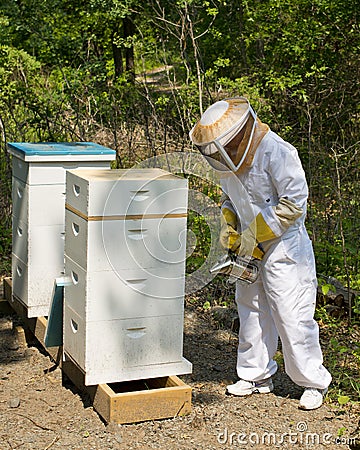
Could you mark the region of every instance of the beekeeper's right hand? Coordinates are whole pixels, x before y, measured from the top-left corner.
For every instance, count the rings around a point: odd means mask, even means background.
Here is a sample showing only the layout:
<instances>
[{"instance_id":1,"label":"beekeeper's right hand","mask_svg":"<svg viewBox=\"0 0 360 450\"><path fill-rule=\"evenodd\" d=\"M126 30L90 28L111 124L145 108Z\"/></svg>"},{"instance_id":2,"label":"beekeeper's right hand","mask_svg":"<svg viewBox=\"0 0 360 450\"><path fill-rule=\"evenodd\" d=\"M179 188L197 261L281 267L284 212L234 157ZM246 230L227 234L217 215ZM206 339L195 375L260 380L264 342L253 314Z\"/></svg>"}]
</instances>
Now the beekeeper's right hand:
<instances>
[{"instance_id":1,"label":"beekeeper's right hand","mask_svg":"<svg viewBox=\"0 0 360 450\"><path fill-rule=\"evenodd\" d=\"M221 227L219 240L222 247L226 250L234 252L238 251L241 241L239 233L236 231L237 227L237 217L235 213L231 210L229 208L223 207L221 211Z\"/></svg>"}]
</instances>

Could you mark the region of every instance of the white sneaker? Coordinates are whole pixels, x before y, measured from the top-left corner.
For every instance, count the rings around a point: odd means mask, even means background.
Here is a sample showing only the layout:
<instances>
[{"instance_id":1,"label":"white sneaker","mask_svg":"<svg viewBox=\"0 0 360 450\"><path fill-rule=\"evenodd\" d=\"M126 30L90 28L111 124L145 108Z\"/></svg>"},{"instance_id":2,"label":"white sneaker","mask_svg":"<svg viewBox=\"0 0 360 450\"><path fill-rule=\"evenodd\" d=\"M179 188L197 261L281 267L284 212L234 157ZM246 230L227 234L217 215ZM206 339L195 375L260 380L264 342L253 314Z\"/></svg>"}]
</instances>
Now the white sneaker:
<instances>
[{"instance_id":1,"label":"white sneaker","mask_svg":"<svg viewBox=\"0 0 360 450\"><path fill-rule=\"evenodd\" d=\"M270 393L273 389L273 383L271 378L269 378L256 382L243 380L239 380L237 383L227 386L227 393L237 396L245 396L250 395L254 393Z\"/></svg>"},{"instance_id":2,"label":"white sneaker","mask_svg":"<svg viewBox=\"0 0 360 450\"><path fill-rule=\"evenodd\" d=\"M305 389L300 399L300 403L299 407L302 409L307 410L311 410L319 408L322 404L325 396L328 390L327 388L323 389L309 388L305 388Z\"/></svg>"}]
</instances>

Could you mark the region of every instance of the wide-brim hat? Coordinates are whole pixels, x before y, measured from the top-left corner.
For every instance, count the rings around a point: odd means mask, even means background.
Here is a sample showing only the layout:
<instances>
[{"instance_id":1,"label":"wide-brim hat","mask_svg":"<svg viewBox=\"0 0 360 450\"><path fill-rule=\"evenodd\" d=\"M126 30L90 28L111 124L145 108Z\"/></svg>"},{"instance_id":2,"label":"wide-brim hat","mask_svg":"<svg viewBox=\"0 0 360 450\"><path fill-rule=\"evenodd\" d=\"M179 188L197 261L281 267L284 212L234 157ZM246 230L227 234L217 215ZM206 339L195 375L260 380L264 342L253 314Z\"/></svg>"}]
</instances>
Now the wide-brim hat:
<instances>
[{"instance_id":1,"label":"wide-brim hat","mask_svg":"<svg viewBox=\"0 0 360 450\"><path fill-rule=\"evenodd\" d=\"M248 119L250 107L249 101L243 97L238 97L219 101L210 106L203 114L200 120L195 125L190 132L190 138L193 143L198 146L202 146L222 137L228 134L230 135L232 130Z\"/></svg>"}]
</instances>

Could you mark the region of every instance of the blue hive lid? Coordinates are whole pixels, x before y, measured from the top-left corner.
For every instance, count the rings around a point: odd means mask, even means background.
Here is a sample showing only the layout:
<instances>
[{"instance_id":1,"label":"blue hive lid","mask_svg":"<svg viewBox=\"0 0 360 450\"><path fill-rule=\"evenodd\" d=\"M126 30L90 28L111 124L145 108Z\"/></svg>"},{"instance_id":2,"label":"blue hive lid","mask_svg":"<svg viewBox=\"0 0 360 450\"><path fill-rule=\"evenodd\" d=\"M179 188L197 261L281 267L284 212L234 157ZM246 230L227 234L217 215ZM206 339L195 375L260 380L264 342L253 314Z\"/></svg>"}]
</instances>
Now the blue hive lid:
<instances>
[{"instance_id":1,"label":"blue hive lid","mask_svg":"<svg viewBox=\"0 0 360 450\"><path fill-rule=\"evenodd\" d=\"M106 159L111 160L115 159L116 153L114 150L92 142L71 142L29 143L13 143L8 143L8 151L13 155L25 160L41 160L43 156L46 159L54 159L51 157L58 157L55 159L62 159L63 156L66 160L70 157L76 159L77 155L81 159L87 156L98 156L102 155L106 156Z\"/></svg>"}]
</instances>

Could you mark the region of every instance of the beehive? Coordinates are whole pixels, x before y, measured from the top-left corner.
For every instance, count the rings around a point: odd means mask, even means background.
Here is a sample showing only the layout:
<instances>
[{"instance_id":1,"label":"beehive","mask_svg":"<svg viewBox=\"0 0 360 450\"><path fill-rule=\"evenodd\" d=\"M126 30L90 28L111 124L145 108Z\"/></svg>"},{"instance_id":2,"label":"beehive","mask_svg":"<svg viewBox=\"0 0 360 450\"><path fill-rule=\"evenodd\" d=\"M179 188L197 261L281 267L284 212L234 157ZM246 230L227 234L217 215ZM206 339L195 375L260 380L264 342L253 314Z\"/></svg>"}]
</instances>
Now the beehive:
<instances>
[{"instance_id":1,"label":"beehive","mask_svg":"<svg viewBox=\"0 0 360 450\"><path fill-rule=\"evenodd\" d=\"M85 381L87 385L175 375L191 372L191 364L182 356L183 342L183 322L186 246L187 180L158 169L127 170L76 170L67 172L66 193L66 220L65 271L72 281L71 285L65 287L64 310L64 354L77 364L85 374Z\"/></svg>"},{"instance_id":2,"label":"beehive","mask_svg":"<svg viewBox=\"0 0 360 450\"><path fill-rule=\"evenodd\" d=\"M65 209L65 189L66 173L67 169L82 168L102 169L110 167L110 161L115 159L116 155L114 150L92 143L8 143L8 150L12 157L12 183L13 225L12 272L13 294L27 307L28 317L48 316L53 287L55 278L62 275L64 271Z\"/></svg>"}]
</instances>

